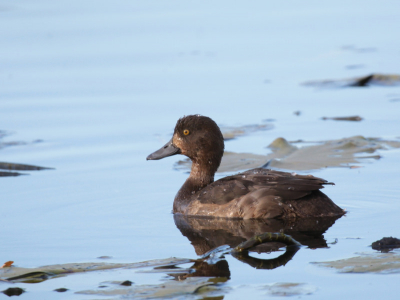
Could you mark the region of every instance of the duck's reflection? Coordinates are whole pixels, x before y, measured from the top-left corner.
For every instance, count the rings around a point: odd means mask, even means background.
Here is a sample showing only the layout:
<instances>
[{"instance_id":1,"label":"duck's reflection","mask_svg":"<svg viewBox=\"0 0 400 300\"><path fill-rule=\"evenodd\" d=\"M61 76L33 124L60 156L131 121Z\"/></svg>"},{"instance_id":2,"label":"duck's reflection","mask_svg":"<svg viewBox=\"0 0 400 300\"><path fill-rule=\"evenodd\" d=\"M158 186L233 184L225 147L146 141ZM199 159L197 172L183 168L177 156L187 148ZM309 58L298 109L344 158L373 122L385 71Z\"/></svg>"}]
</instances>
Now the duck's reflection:
<instances>
[{"instance_id":1,"label":"duck's reflection","mask_svg":"<svg viewBox=\"0 0 400 300\"><path fill-rule=\"evenodd\" d=\"M223 245L227 245L234 247L255 235L267 232L281 232L291 236L296 240L303 245L313 249L328 247L323 235L335 222L339 218L302 219L295 222L288 223L283 220L271 219L260 220L256 219L245 220L239 219L227 219L205 218L186 216L179 214L174 214L174 220L176 225L183 235L186 236L194 247L197 255L202 255L210 250ZM284 246L284 244L275 242L261 245L256 247L253 251L260 252L268 252L275 251Z\"/></svg>"},{"instance_id":2,"label":"duck's reflection","mask_svg":"<svg viewBox=\"0 0 400 300\"><path fill-rule=\"evenodd\" d=\"M286 263L290 261L299 249L299 247L293 246L288 246L283 254L275 258L271 259L261 259L250 256L247 251L242 253L232 252L231 251L231 255L243 262L257 269L274 269L281 266L286 265Z\"/></svg>"},{"instance_id":3,"label":"duck's reflection","mask_svg":"<svg viewBox=\"0 0 400 300\"><path fill-rule=\"evenodd\" d=\"M192 217L175 214L174 219L176 225L183 235L189 239L194 248L197 255L203 255L211 250L224 245L228 245L233 248L256 235L266 232L281 232L291 236L301 244L310 248L321 248L328 247L323 235L329 227L333 225L337 218L310 219L300 220L288 223L282 220L271 219L261 220L246 220L206 218ZM291 260L299 248L290 246L286 248L285 253L273 259L261 259L250 256L247 251L240 253L236 253L232 252L231 255L255 268L268 269L273 269L286 264L290 260ZM198 262L191 267L196 271L185 276L196 276L229 277L221 275L220 268L223 261L226 267L225 274L230 274L228 265L225 260L219 260L220 265L212 264L207 266L207 261ZM249 250L260 253L269 253L287 245L280 242L268 242L255 247Z\"/></svg>"}]
</instances>

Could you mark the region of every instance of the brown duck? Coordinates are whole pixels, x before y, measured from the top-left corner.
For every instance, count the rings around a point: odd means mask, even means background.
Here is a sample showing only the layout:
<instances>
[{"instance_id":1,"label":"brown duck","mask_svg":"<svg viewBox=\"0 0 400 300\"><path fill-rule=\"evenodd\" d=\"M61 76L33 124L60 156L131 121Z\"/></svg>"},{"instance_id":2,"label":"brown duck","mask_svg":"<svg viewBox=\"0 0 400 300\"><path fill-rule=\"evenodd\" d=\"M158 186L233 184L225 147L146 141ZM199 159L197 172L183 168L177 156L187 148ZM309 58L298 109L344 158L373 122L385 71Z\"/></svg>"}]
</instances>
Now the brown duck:
<instances>
[{"instance_id":1,"label":"brown duck","mask_svg":"<svg viewBox=\"0 0 400 300\"><path fill-rule=\"evenodd\" d=\"M345 212L333 202L330 198L320 191L324 184L332 184L323 179L308 175L300 175L261 168L252 169L245 172L223 178L214 182L214 176L220 164L224 150L224 142L222 134L216 123L208 117L197 115L190 115L179 119L176 125L172 139L160 149L148 156L146 160L156 160L177 154L182 154L190 158L192 162L190 175L178 192L174 200L173 212L182 214L209 217L238 218L248 219L275 218L285 219L315 217L330 217L343 215Z\"/></svg>"}]
</instances>

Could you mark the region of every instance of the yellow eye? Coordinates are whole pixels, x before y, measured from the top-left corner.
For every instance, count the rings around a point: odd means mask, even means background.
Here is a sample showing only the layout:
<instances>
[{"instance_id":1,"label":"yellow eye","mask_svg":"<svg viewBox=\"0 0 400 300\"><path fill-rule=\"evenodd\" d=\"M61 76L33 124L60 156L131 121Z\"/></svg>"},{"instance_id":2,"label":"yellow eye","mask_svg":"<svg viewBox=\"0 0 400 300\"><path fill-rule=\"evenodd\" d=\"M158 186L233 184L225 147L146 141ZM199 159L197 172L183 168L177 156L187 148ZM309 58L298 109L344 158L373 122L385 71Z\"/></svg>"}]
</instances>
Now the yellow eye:
<instances>
[{"instance_id":1,"label":"yellow eye","mask_svg":"<svg viewBox=\"0 0 400 300\"><path fill-rule=\"evenodd\" d=\"M184 135L188 135L190 133L189 130L185 129L183 132Z\"/></svg>"}]
</instances>

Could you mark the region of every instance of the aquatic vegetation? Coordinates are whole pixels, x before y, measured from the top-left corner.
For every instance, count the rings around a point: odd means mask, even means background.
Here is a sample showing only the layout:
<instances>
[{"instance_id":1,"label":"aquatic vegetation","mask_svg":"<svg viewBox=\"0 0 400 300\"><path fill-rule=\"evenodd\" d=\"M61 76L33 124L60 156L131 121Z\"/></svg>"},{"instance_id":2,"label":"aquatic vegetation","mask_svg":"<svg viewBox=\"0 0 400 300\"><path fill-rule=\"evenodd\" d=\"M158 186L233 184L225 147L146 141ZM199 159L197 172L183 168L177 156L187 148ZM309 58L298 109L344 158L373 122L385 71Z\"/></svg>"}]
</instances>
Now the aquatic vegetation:
<instances>
[{"instance_id":1,"label":"aquatic vegetation","mask_svg":"<svg viewBox=\"0 0 400 300\"><path fill-rule=\"evenodd\" d=\"M381 239L372 243L371 247L373 248L371 249L377 250L383 252L388 252L396 248L400 248L400 239L399 239L392 237L385 237Z\"/></svg>"},{"instance_id":2,"label":"aquatic vegetation","mask_svg":"<svg viewBox=\"0 0 400 300\"><path fill-rule=\"evenodd\" d=\"M319 262L314 262L313 264L324 267L333 268L342 273L384 273L382 274L391 273L400 273L400 257L399 253L361 253L359 256L335 261Z\"/></svg>"},{"instance_id":3,"label":"aquatic vegetation","mask_svg":"<svg viewBox=\"0 0 400 300\"><path fill-rule=\"evenodd\" d=\"M0 177L13 176L25 175L27 173L13 172L14 171L36 171L41 170L52 169L52 168L36 166L33 165L23 164L4 162L0 162L0 170L7 170L5 171L0 171ZM3 142L0 140L0 149L5 147L21 145L27 145L28 143L20 141L8 142ZM0 131L0 139L4 137L8 135L11 134L5 131ZM41 142L41 140L36 140L31 143L36 143Z\"/></svg>"},{"instance_id":4,"label":"aquatic vegetation","mask_svg":"<svg viewBox=\"0 0 400 300\"><path fill-rule=\"evenodd\" d=\"M255 236L234 248L220 247L206 254L200 259L191 259L173 258L154 260L135 263L90 263L51 265L31 269L12 266L12 261L8 262L0 270L0 277L2 281L12 283L39 283L46 280L75 273L100 271L123 268L128 269L133 269L153 267L154 271L166 273L175 280L164 280L161 284L151 285L134 285L131 281L115 282L101 282L101 289L77 291L76 294L83 294L113 296L129 295L141 298L161 298L198 293L212 294L220 290L220 283L226 282L230 276L229 266L223 256L230 253L234 257L256 268L263 269L272 269L286 264L300 248L300 244L291 237L282 233L265 233ZM285 253L274 259L259 259L250 257L247 252L257 246L269 242L280 242L288 246ZM176 266L191 263L195 263L188 269L183 269ZM69 289L61 288L54 291L64 292ZM211 285L210 289L200 290ZM2 293L17 292L8 290ZM215 261L215 257L220 258Z\"/></svg>"},{"instance_id":5,"label":"aquatic vegetation","mask_svg":"<svg viewBox=\"0 0 400 300\"><path fill-rule=\"evenodd\" d=\"M303 83L303 85L308 86L323 88L330 88L353 87L379 86L396 86L400 85L400 75L396 74L383 74L376 73L361 77L343 79L333 80L324 80L308 81Z\"/></svg>"},{"instance_id":6,"label":"aquatic vegetation","mask_svg":"<svg viewBox=\"0 0 400 300\"><path fill-rule=\"evenodd\" d=\"M297 171L319 169L329 167L342 167L353 168L366 162L366 159L372 159L376 160L380 158L379 154L375 154L377 150L387 150L393 148L400 148L400 141L394 140L387 140L375 138L366 138L362 136L356 136L335 140L308 142L303 141L293 142L289 142L283 138L276 138L268 147L273 152L266 155L262 155L247 153L238 153L226 151L223 156L221 164L217 172L234 172L242 170L260 167L266 167ZM177 162L174 167L177 169L189 169L191 165L190 160L186 159ZM299 143L303 143L302 148L295 145Z\"/></svg>"}]
</instances>

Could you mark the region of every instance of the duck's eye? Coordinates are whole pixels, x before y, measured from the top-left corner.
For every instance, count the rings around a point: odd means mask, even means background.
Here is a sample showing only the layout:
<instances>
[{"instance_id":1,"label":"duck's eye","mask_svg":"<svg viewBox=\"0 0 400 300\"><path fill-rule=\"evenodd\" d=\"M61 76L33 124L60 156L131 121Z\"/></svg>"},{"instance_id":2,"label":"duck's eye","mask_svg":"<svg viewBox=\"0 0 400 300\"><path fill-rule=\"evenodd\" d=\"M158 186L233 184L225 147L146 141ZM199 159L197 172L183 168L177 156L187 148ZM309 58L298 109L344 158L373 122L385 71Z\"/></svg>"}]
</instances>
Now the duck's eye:
<instances>
[{"instance_id":1,"label":"duck's eye","mask_svg":"<svg viewBox=\"0 0 400 300\"><path fill-rule=\"evenodd\" d=\"M184 131L183 129L183 134L186 135L188 135L190 133L189 130L185 129Z\"/></svg>"}]
</instances>

